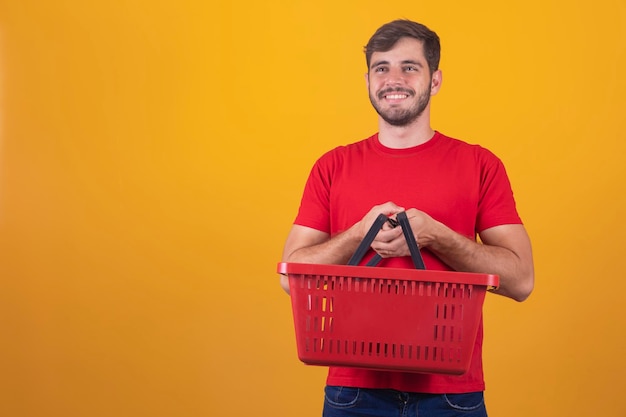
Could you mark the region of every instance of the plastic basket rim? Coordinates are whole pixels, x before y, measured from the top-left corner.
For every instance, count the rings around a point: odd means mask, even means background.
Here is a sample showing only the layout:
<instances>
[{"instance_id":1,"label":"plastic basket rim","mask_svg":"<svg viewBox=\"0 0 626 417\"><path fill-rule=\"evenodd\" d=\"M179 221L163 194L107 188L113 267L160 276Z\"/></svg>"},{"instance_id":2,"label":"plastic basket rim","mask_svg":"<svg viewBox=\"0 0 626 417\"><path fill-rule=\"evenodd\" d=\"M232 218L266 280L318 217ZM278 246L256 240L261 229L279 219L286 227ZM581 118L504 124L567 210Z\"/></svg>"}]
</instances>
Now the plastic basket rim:
<instances>
[{"instance_id":1,"label":"plastic basket rim","mask_svg":"<svg viewBox=\"0 0 626 417\"><path fill-rule=\"evenodd\" d=\"M491 274L469 272L426 270L421 270L405 268L372 267L362 266L298 263L280 262L277 267L277 273L287 275L309 275L332 276L379 279L392 279L396 280L430 282L458 284L479 285L497 288L499 284L499 275Z\"/></svg>"}]
</instances>

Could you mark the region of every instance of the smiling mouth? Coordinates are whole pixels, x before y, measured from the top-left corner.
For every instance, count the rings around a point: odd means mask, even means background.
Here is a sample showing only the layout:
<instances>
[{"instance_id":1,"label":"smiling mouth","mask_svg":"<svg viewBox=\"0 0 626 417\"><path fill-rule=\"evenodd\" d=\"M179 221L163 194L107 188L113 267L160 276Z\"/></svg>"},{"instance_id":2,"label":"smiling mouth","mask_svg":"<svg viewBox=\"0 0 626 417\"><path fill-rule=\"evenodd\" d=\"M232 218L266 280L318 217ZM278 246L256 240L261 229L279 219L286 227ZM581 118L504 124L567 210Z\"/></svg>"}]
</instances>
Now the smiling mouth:
<instances>
[{"instance_id":1,"label":"smiling mouth","mask_svg":"<svg viewBox=\"0 0 626 417\"><path fill-rule=\"evenodd\" d=\"M392 100L404 99L408 97L408 95L404 94L387 94L389 95L384 95L384 98Z\"/></svg>"},{"instance_id":2,"label":"smiling mouth","mask_svg":"<svg viewBox=\"0 0 626 417\"><path fill-rule=\"evenodd\" d=\"M411 96L412 92L405 90L394 89L392 90L381 91L379 94L379 99L396 100L400 100L405 99Z\"/></svg>"}]
</instances>

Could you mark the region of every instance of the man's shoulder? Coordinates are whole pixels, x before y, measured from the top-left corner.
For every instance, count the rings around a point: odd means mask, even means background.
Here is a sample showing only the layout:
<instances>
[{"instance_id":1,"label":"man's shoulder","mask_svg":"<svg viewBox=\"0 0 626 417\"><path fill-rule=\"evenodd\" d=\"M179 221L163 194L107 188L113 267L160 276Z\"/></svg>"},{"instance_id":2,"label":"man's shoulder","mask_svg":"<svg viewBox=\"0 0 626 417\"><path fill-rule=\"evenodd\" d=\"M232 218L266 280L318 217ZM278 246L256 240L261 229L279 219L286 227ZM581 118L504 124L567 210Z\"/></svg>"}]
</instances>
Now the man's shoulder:
<instances>
[{"instance_id":1,"label":"man's shoulder","mask_svg":"<svg viewBox=\"0 0 626 417\"><path fill-rule=\"evenodd\" d=\"M463 152L471 153L477 155L483 155L487 157L495 157L495 155L492 151L480 144L448 136L438 132L440 136L440 143L458 151Z\"/></svg>"},{"instance_id":2,"label":"man's shoulder","mask_svg":"<svg viewBox=\"0 0 626 417\"><path fill-rule=\"evenodd\" d=\"M438 134L442 143L445 143L451 146L458 146L464 148L469 148L480 147L480 144L472 143L466 140L446 135L438 131L437 130L437 134Z\"/></svg>"},{"instance_id":3,"label":"man's shoulder","mask_svg":"<svg viewBox=\"0 0 626 417\"><path fill-rule=\"evenodd\" d=\"M371 141L375 139L375 135L370 136L370 137L353 142L337 146L331 149L324 153L320 159L323 159L339 157L344 157L347 155L354 153L361 153L365 151L371 145Z\"/></svg>"}]
</instances>

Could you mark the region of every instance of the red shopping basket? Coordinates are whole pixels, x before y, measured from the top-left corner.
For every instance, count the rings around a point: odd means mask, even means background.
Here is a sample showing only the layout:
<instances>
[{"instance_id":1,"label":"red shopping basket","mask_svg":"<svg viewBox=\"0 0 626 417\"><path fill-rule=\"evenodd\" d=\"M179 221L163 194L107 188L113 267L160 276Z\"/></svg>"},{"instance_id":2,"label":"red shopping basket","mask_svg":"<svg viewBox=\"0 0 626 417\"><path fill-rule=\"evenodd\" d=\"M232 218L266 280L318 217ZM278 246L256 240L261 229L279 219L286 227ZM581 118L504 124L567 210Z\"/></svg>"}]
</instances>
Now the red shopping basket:
<instances>
[{"instance_id":1,"label":"red shopping basket","mask_svg":"<svg viewBox=\"0 0 626 417\"><path fill-rule=\"evenodd\" d=\"M289 263L279 263L278 273L288 275L299 360L307 364L330 366L349 366L374 369L434 373L463 374L468 370L481 317L486 290L499 284L497 275L395 268L374 268L366 266ZM416 267L424 267L405 216L398 215ZM366 237L350 263L358 263L364 253L363 248L367 249L386 217L381 215L370 229L374 233Z\"/></svg>"}]
</instances>

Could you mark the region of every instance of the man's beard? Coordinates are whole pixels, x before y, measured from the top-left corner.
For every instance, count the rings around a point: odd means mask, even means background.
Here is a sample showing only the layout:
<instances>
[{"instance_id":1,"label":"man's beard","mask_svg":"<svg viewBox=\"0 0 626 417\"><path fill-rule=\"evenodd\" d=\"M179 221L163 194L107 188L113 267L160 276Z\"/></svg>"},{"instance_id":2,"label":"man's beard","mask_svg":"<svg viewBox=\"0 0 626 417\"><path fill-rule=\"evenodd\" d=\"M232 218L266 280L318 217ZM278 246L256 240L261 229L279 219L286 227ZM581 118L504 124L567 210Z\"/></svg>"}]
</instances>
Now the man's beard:
<instances>
[{"instance_id":1,"label":"man's beard","mask_svg":"<svg viewBox=\"0 0 626 417\"><path fill-rule=\"evenodd\" d=\"M372 105L383 120L389 124L395 126L404 126L408 125L419 118L426 108L430 100L430 90L424 90L419 96L417 101L414 105L407 109L392 108L385 111L378 105L378 101L375 100L371 92L369 94L369 98ZM406 94L413 97L415 93L412 89L400 88L389 88L380 91L377 95L378 100L383 100L385 94L397 92Z\"/></svg>"}]
</instances>

